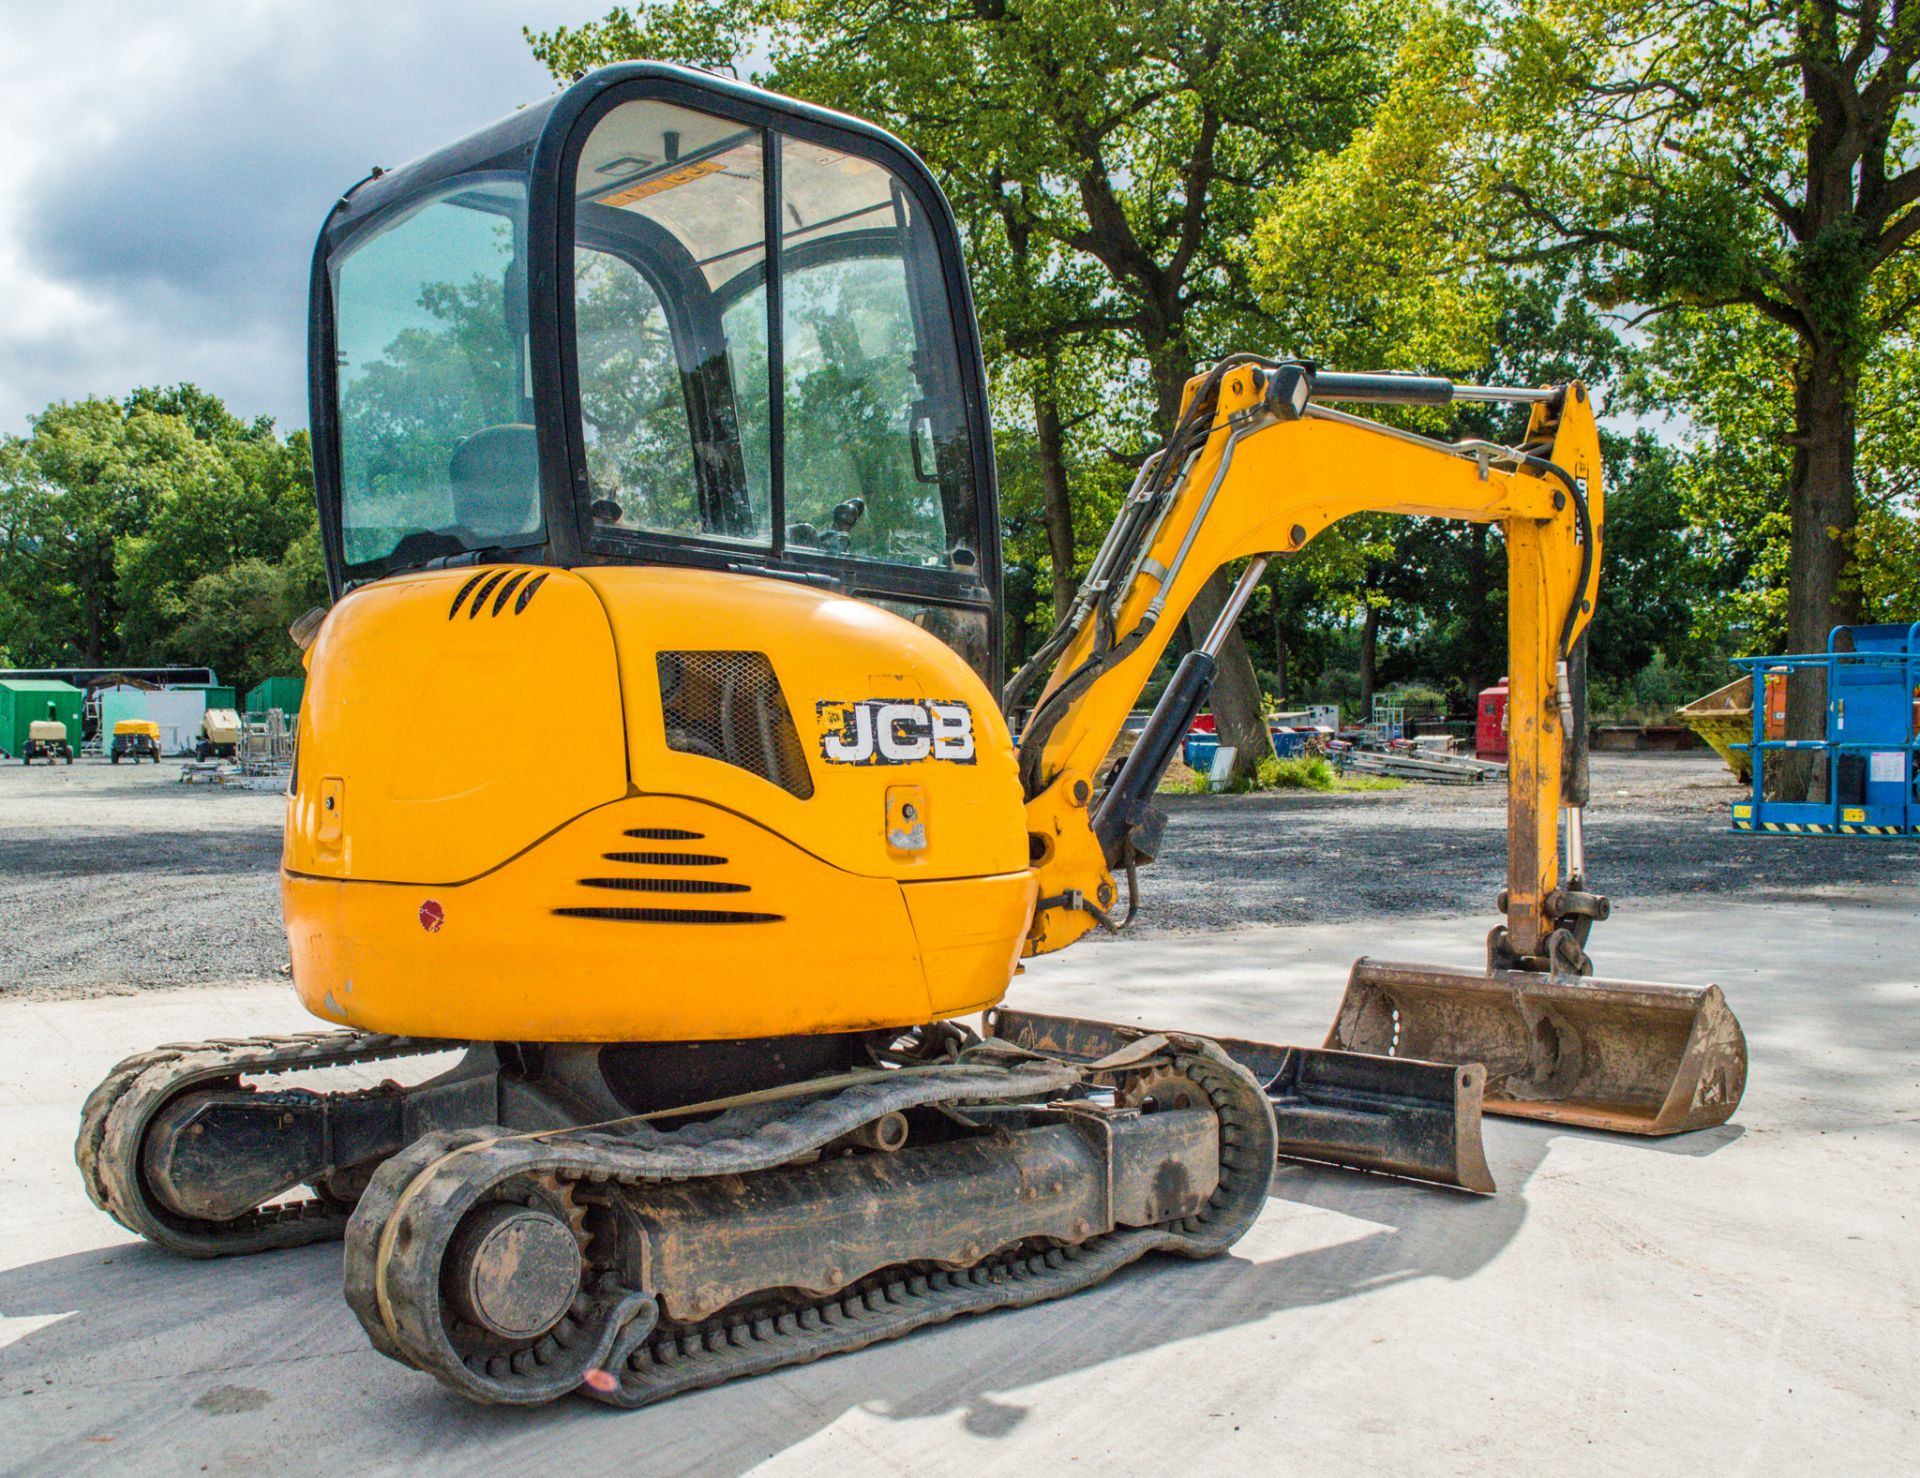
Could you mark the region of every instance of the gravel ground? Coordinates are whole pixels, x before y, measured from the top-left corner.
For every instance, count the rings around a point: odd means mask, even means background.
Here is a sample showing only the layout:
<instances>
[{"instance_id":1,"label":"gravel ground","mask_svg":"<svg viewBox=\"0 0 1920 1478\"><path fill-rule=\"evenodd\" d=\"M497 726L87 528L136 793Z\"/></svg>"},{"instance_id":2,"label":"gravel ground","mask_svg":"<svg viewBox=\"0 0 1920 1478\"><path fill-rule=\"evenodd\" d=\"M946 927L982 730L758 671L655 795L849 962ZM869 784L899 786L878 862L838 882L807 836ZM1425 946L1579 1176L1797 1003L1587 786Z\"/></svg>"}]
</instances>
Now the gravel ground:
<instances>
[{"instance_id":1,"label":"gravel ground","mask_svg":"<svg viewBox=\"0 0 1920 1478\"><path fill-rule=\"evenodd\" d=\"M178 784L177 762L131 767L81 760L69 768L0 764L0 991L50 996L103 994L192 983L280 979L286 962L276 881L283 803L277 794ZM1494 784L1465 788L1412 785L1400 791L1326 796L1306 793L1164 798L1171 817L1163 859L1142 873L1141 933L1443 913L1491 914L1504 866L1504 790ZM1726 804L1738 791L1711 755L1596 756L1587 841L1595 885L1625 908L1637 899L1690 894L1797 894L1920 879L1920 848L1899 840L1746 838L1726 831Z\"/></svg>"},{"instance_id":2,"label":"gravel ground","mask_svg":"<svg viewBox=\"0 0 1920 1478\"><path fill-rule=\"evenodd\" d=\"M1495 896L1505 881L1505 786L1485 783L1470 787L1412 784L1398 791L1326 795L1305 792L1161 797L1170 817L1162 860L1141 872L1141 931L1199 930L1401 914L1484 913L1491 928ZM1698 894L1795 894L1920 880L1920 848L1909 841L1857 837L1761 837L1730 832L1728 805L1744 792L1712 753L1594 755L1586 832L1590 885L1626 908L1636 899Z\"/></svg>"},{"instance_id":3,"label":"gravel ground","mask_svg":"<svg viewBox=\"0 0 1920 1478\"><path fill-rule=\"evenodd\" d=\"M69 767L0 763L0 991L66 996L119 993L133 988L281 978L287 952L281 926L277 876L285 800L277 793L179 784L179 761L120 766L82 758Z\"/></svg>"}]
</instances>

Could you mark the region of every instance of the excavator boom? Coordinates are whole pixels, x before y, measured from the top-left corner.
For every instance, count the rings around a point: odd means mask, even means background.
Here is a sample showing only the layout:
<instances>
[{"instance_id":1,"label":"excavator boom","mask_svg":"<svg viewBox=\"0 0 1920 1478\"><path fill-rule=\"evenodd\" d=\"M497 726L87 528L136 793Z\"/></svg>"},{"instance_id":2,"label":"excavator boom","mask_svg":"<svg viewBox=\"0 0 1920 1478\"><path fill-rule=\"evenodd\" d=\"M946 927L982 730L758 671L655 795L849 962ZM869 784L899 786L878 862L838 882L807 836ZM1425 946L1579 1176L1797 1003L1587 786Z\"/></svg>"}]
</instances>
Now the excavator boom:
<instances>
[{"instance_id":1,"label":"excavator boom","mask_svg":"<svg viewBox=\"0 0 1920 1478\"><path fill-rule=\"evenodd\" d=\"M1041 890L1028 953L1048 954L1115 920L1120 872L1132 894L1137 866L1153 860L1165 822L1153 793L1214 678L1216 653L1270 560L1296 555L1320 532L1355 512L1385 512L1499 524L1508 554L1510 738L1506 880L1483 974L1359 961L1326 1046L1346 1052L1485 1064L1487 1110L1632 1132L1669 1133L1725 1121L1738 1103L1745 1076L1745 1040L1718 990L1594 980L1585 941L1611 905L1587 887L1583 817L1587 794L1584 651L1599 580L1605 501L1593 404L1582 383L1540 389L1464 386L1424 376L1327 374L1310 364L1239 355L1190 382L1180 422L1167 446L1146 463L1092 566L1068 617L1005 694L1010 713L1043 671L1047 674L1021 737L1020 769ZM1218 568L1247 560L1219 620L1181 663L1129 757L1101 788L1097 771L1180 619ZM1527 404L1528 426L1518 445L1442 441L1340 410L1336 402L1442 406L1462 398ZM1559 838L1564 823L1568 854L1562 874Z\"/></svg>"}]
</instances>

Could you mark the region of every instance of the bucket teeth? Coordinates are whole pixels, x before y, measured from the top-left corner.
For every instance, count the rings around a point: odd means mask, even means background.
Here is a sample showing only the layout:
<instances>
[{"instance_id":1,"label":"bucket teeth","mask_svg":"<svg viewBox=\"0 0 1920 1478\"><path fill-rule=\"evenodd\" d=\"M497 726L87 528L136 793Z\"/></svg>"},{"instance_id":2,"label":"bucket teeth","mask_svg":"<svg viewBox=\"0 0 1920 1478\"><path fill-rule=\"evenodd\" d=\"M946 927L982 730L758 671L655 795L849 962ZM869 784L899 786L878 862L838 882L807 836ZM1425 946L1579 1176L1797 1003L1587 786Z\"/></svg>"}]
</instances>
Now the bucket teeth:
<instances>
[{"instance_id":1,"label":"bucket teeth","mask_svg":"<svg viewBox=\"0 0 1920 1478\"><path fill-rule=\"evenodd\" d=\"M1620 1132L1664 1136L1714 1126L1730 1118L1744 1091L1748 1058L1743 1031L1717 986L1693 987L1503 970L1479 973L1361 959L1353 967L1328 1048L1486 1066L1485 1111Z\"/></svg>"}]
</instances>

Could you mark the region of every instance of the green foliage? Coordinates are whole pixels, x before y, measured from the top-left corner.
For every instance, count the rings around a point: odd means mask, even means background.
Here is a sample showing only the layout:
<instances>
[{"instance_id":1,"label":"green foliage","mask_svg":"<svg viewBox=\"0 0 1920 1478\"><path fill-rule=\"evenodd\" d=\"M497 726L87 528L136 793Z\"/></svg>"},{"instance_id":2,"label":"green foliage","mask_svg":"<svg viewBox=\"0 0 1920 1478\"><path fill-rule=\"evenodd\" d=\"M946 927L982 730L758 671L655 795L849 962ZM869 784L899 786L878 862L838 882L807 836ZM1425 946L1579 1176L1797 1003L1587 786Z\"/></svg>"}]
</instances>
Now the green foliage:
<instances>
[{"instance_id":1,"label":"green foliage","mask_svg":"<svg viewBox=\"0 0 1920 1478\"><path fill-rule=\"evenodd\" d=\"M1323 756L1297 756L1286 758L1266 756L1248 774L1235 777L1226 788L1227 794L1244 794L1269 790L1301 790L1319 793L1352 793L1397 790L1407 783L1394 777L1339 774ZM1208 774L1182 769L1162 783L1160 790L1166 794L1205 795L1213 793Z\"/></svg>"},{"instance_id":2,"label":"green foliage","mask_svg":"<svg viewBox=\"0 0 1920 1478\"><path fill-rule=\"evenodd\" d=\"M1388 791L1400 789L1407 783L1395 777L1362 775L1342 775L1321 755L1284 757L1269 757L1260 762L1250 783L1236 783L1235 791L1281 789L1297 789L1323 793Z\"/></svg>"},{"instance_id":3,"label":"green foliage","mask_svg":"<svg viewBox=\"0 0 1920 1478\"><path fill-rule=\"evenodd\" d=\"M1188 770L1185 774L1167 779L1159 788L1161 793L1172 794L1203 795L1211 793L1211 785L1208 775Z\"/></svg>"},{"instance_id":4,"label":"green foliage","mask_svg":"<svg viewBox=\"0 0 1920 1478\"><path fill-rule=\"evenodd\" d=\"M1277 757L1261 760L1256 772L1256 782L1260 789L1306 789L1325 792L1334 790L1337 776L1324 757L1316 756Z\"/></svg>"},{"instance_id":5,"label":"green foliage","mask_svg":"<svg viewBox=\"0 0 1920 1478\"><path fill-rule=\"evenodd\" d=\"M1686 450L1660 454L1672 467L1677 503L1666 499L1662 516L1685 528L1694 548L1696 598L1689 625L1693 641L1729 651L1761 653L1788 649L1789 556L1796 343L1790 331L1751 308L1711 311L1682 309L1659 318L1627 387L1641 407L1684 411ZM1916 495L1920 495L1920 431L1911 412L1912 395L1920 392L1920 346L1905 332L1881 336L1863 364L1857 413L1858 524L1846 535L1853 556L1848 586L1860 620L1909 622L1920 615L1920 524L1916 524ZM1630 623L1651 608L1637 598L1621 602ZM1609 580L1619 543L1609 519Z\"/></svg>"},{"instance_id":6,"label":"green foliage","mask_svg":"<svg viewBox=\"0 0 1920 1478\"><path fill-rule=\"evenodd\" d=\"M242 422L205 390L183 386L138 389L123 402L94 399L51 406L33 421L30 434L0 439L0 641L20 665L211 663L229 683L247 684L298 660L285 634L286 622L324 599L306 434L279 437L269 419Z\"/></svg>"},{"instance_id":7,"label":"green foliage","mask_svg":"<svg viewBox=\"0 0 1920 1478\"><path fill-rule=\"evenodd\" d=\"M169 634L166 648L175 655L193 654L191 660L213 666L225 680L245 688L276 672L298 671L299 654L287 636L289 610L310 608L299 591L299 573L290 565L276 565L252 556L197 578L189 588L180 621Z\"/></svg>"},{"instance_id":8,"label":"green foliage","mask_svg":"<svg viewBox=\"0 0 1920 1478\"><path fill-rule=\"evenodd\" d=\"M1762 0L1432 0L1415 8L1384 104L1344 147L1311 163L1298 190L1278 197L1252 249L1271 291L1304 302L1315 279L1327 283L1333 302L1313 303L1302 319L1315 341L1344 347L1379 325L1409 365L1468 349L1480 336L1508 284L1539 283L1650 330L1638 403L1642 413L1671 413L1685 453L1667 471L1697 544L1689 640L1753 648L1817 644L1828 622L1880 611L1913 588L1910 469L1916 466L1911 415L1879 417L1877 405L1910 405L1911 314L1919 299L1920 137L1911 108L1920 56L1920 12L1882 0ZM1666 498L1642 478L1641 504Z\"/></svg>"}]
</instances>

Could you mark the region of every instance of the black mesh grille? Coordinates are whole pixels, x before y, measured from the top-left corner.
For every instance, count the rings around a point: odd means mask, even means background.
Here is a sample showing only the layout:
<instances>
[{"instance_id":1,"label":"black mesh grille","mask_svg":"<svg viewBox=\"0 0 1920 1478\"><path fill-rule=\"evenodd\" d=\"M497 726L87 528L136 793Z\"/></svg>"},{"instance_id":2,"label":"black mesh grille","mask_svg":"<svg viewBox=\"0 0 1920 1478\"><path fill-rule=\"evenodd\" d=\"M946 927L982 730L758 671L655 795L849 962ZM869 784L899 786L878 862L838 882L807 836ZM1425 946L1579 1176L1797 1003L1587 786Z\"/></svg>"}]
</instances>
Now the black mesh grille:
<instances>
[{"instance_id":1,"label":"black mesh grille","mask_svg":"<svg viewBox=\"0 0 1920 1478\"><path fill-rule=\"evenodd\" d=\"M520 591L514 603L514 613L517 615L525 609L535 593L548 577L544 572L533 577Z\"/></svg>"},{"instance_id":2,"label":"black mesh grille","mask_svg":"<svg viewBox=\"0 0 1920 1478\"><path fill-rule=\"evenodd\" d=\"M463 607L468 597L473 591L486 577L485 571L475 575L463 584L449 610L449 620L453 619Z\"/></svg>"},{"instance_id":3,"label":"black mesh grille","mask_svg":"<svg viewBox=\"0 0 1920 1478\"><path fill-rule=\"evenodd\" d=\"M464 609L470 619L476 619L492 596L491 615L500 616L517 589L517 598L513 599L512 611L516 616L525 609L534 592L547 579L547 571L536 574L524 569L509 571L480 571L463 584L449 610L450 621ZM469 606L469 595L474 598Z\"/></svg>"},{"instance_id":4,"label":"black mesh grille","mask_svg":"<svg viewBox=\"0 0 1920 1478\"><path fill-rule=\"evenodd\" d=\"M676 751L702 755L749 771L805 800L814 791L803 748L778 681L764 653L738 651L664 651L657 654L657 670L661 687L668 747Z\"/></svg>"},{"instance_id":5,"label":"black mesh grille","mask_svg":"<svg viewBox=\"0 0 1920 1478\"><path fill-rule=\"evenodd\" d=\"M480 586L468 611L469 620L476 619L486 602L488 595L506 577L507 571L500 571L489 576Z\"/></svg>"}]
</instances>

